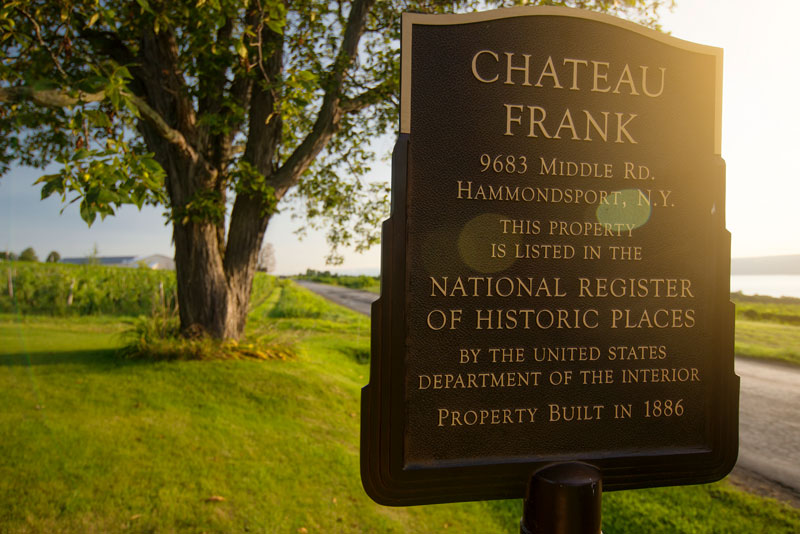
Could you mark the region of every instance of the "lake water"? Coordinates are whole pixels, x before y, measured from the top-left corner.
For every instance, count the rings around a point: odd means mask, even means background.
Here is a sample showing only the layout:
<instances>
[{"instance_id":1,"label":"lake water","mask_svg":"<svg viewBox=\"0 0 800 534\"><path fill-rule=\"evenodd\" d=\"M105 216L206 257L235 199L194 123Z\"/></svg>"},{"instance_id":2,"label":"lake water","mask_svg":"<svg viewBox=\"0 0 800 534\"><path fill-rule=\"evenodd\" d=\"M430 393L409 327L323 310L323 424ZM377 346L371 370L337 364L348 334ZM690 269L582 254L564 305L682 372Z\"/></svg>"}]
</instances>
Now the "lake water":
<instances>
[{"instance_id":1,"label":"lake water","mask_svg":"<svg viewBox=\"0 0 800 534\"><path fill-rule=\"evenodd\" d=\"M731 281L730 288L732 292L741 291L747 295L753 295L757 294L777 297L786 296L800 298L800 275L731 275Z\"/></svg>"}]
</instances>

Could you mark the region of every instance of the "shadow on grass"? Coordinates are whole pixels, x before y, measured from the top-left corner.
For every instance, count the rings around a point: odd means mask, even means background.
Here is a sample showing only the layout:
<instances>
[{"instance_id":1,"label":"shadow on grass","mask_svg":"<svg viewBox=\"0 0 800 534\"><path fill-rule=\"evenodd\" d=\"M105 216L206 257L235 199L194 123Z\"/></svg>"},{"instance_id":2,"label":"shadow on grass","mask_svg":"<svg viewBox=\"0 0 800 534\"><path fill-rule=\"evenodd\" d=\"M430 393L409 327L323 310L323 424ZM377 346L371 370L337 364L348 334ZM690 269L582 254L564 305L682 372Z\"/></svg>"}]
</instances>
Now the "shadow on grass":
<instances>
[{"instance_id":1,"label":"shadow on grass","mask_svg":"<svg viewBox=\"0 0 800 534\"><path fill-rule=\"evenodd\" d=\"M95 349L64 351L42 351L22 352L0 355L0 367L31 367L57 365L81 366L90 367L95 370L112 369L123 367L140 366L152 363L146 360L136 359L126 359L119 354L119 349L113 348L111 349Z\"/></svg>"}]
</instances>

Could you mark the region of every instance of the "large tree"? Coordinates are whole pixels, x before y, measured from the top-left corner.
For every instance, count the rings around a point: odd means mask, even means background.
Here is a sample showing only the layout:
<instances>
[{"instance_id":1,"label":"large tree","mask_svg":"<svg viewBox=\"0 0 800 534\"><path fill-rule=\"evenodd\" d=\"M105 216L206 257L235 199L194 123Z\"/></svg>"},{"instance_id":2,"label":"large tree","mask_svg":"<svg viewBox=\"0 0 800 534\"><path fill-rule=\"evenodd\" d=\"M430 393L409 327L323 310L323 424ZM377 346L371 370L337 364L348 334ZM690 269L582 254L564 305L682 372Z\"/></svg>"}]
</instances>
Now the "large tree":
<instances>
[{"instance_id":1,"label":"large tree","mask_svg":"<svg viewBox=\"0 0 800 534\"><path fill-rule=\"evenodd\" d=\"M368 246L378 240L379 222L385 214L386 186L361 182L371 159L370 140L394 126L397 112L399 15L402 11L447 11L521 3L575 6L601 10L653 25L663 0L576 0L525 2L423 2L357 0L350 2L251 0L5 0L0 10L0 175L15 164L43 167L54 160L62 165L58 173L41 177L42 196L60 195L63 201L79 201L81 215L88 223L113 213L121 204L163 204L173 227L181 325L185 334L206 333L216 337L238 338L242 333L261 241L276 207L293 191L311 223L325 219L334 260L341 245Z\"/></svg>"}]
</instances>

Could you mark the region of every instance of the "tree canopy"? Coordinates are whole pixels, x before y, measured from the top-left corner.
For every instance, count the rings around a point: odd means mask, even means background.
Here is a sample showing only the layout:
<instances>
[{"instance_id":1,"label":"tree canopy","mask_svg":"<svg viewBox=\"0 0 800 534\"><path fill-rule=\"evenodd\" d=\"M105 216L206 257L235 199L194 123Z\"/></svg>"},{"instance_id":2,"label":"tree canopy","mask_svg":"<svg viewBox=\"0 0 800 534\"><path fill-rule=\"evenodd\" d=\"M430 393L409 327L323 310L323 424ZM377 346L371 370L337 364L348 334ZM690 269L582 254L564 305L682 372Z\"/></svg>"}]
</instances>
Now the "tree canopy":
<instances>
[{"instance_id":1,"label":"tree canopy","mask_svg":"<svg viewBox=\"0 0 800 534\"><path fill-rule=\"evenodd\" d=\"M293 196L309 224L326 226L334 262L344 244L363 248L377 242L388 199L388 185L363 181L373 159L371 142L378 134L396 129L401 11L445 12L527 3L582 7L620 15L654 26L663 0L576 0L525 2L488 1L423 2L356 0L352 2L252 0L6 0L0 10L0 175L14 165L44 166L56 161L60 171L40 178L42 197L57 195L65 202L78 202L82 218L89 224L124 204L164 206L173 226L182 327L233 338L241 333L258 252L270 217L284 200Z\"/></svg>"},{"instance_id":2,"label":"tree canopy","mask_svg":"<svg viewBox=\"0 0 800 534\"><path fill-rule=\"evenodd\" d=\"M22 251L18 257L19 261L23 261L38 262L38 257L33 247L28 247Z\"/></svg>"}]
</instances>

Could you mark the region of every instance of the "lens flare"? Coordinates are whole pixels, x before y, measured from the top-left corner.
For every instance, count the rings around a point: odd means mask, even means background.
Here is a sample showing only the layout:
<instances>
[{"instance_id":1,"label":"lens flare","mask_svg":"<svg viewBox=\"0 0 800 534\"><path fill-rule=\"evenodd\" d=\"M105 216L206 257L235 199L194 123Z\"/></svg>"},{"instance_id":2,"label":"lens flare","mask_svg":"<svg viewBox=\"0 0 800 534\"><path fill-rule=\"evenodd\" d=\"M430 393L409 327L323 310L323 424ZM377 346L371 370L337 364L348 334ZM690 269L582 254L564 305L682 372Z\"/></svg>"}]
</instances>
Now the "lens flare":
<instances>
[{"instance_id":1,"label":"lens flare","mask_svg":"<svg viewBox=\"0 0 800 534\"><path fill-rule=\"evenodd\" d=\"M501 221L509 217L495 213L486 213L477 216L466 223L460 232L458 239L458 246L459 256L466 265L478 272L485 273L495 273L509 268L516 260L510 251L519 240L518 236L510 234L502 234L503 225Z\"/></svg>"},{"instance_id":2,"label":"lens flare","mask_svg":"<svg viewBox=\"0 0 800 534\"><path fill-rule=\"evenodd\" d=\"M649 220L651 213L651 205L650 200L647 195L638 189L626 189L609 194L609 199L613 198L616 201L599 205L596 211L596 217L598 222L605 224L616 225L614 224L627 225L633 229L639 228L645 225Z\"/></svg>"}]
</instances>

